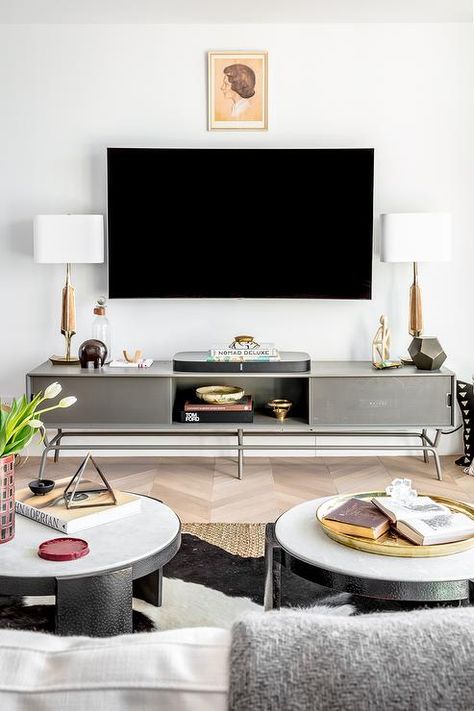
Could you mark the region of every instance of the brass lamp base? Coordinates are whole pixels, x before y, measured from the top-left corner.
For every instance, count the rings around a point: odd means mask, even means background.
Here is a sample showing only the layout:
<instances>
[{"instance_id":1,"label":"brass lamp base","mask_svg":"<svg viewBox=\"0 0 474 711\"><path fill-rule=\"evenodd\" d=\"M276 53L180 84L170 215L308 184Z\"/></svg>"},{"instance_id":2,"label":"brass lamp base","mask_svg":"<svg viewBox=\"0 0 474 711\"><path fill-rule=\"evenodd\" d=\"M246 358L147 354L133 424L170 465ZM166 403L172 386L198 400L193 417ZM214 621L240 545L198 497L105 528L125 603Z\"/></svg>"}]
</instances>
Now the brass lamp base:
<instances>
[{"instance_id":1,"label":"brass lamp base","mask_svg":"<svg viewBox=\"0 0 474 711\"><path fill-rule=\"evenodd\" d=\"M421 291L418 280L418 266L415 261L413 264L413 283L410 288L409 313L409 333L414 337L420 336L423 330L423 323L422 302Z\"/></svg>"},{"instance_id":2,"label":"brass lamp base","mask_svg":"<svg viewBox=\"0 0 474 711\"><path fill-rule=\"evenodd\" d=\"M80 363L79 358L70 356L71 357L64 356L52 355L49 359L52 364L57 365L77 365Z\"/></svg>"},{"instance_id":3,"label":"brass lamp base","mask_svg":"<svg viewBox=\"0 0 474 711\"><path fill-rule=\"evenodd\" d=\"M71 340L76 331L75 295L75 291L71 284L71 266L67 263L66 274L66 282L62 292L62 307L61 332L65 339L65 356L52 355L49 359L53 365L78 365L80 362L78 356L71 356Z\"/></svg>"}]
</instances>

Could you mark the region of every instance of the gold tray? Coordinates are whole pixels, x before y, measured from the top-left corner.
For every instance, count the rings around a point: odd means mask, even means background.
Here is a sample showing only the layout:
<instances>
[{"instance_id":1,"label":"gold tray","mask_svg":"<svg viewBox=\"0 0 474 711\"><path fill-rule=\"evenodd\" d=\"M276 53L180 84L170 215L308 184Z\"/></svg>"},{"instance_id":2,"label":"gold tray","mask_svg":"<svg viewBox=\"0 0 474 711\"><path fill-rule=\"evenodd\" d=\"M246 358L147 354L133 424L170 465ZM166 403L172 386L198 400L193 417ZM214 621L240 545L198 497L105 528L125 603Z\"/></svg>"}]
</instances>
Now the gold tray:
<instances>
[{"instance_id":1,"label":"gold tray","mask_svg":"<svg viewBox=\"0 0 474 711\"><path fill-rule=\"evenodd\" d=\"M417 545L411 542L392 529L375 540L337 532L326 526L323 519L328 513L353 497L370 501L373 497L386 496L386 492L374 491L332 497L319 506L316 513L316 517L323 530L332 540L354 549L370 553L388 556L405 557L436 557L449 555L467 550L474 546L474 536L465 540L449 543L426 546ZM419 494L425 496L429 496L436 502L446 506L454 512L462 512L474 520L474 507L464 503L447 498L430 494Z\"/></svg>"}]
</instances>

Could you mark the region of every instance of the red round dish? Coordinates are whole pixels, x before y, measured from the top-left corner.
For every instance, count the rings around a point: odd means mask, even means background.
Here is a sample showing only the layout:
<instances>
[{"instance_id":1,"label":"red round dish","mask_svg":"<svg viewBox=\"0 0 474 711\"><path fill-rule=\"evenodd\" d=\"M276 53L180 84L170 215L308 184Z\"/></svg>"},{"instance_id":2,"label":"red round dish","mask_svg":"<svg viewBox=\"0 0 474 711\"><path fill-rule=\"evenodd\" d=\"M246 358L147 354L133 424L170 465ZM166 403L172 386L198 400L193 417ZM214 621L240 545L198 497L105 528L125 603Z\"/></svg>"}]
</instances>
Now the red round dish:
<instances>
[{"instance_id":1,"label":"red round dish","mask_svg":"<svg viewBox=\"0 0 474 711\"><path fill-rule=\"evenodd\" d=\"M89 545L84 539L64 537L62 538L52 539L41 543L38 549L38 555L46 560L57 561L65 561L74 560L86 556L89 552Z\"/></svg>"}]
</instances>

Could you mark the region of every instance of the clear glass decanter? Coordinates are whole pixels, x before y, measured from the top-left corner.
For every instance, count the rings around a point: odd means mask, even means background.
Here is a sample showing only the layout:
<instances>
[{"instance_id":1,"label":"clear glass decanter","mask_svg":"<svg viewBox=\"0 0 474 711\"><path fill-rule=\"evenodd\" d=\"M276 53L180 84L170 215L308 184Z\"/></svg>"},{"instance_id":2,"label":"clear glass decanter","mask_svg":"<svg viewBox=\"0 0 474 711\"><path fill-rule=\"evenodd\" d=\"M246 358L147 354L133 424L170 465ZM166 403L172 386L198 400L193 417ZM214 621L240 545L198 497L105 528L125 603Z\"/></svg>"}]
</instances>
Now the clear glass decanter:
<instances>
[{"instance_id":1,"label":"clear glass decanter","mask_svg":"<svg viewBox=\"0 0 474 711\"><path fill-rule=\"evenodd\" d=\"M94 311L95 317L92 323L92 337L101 341L107 346L107 353L106 362L108 362L112 359L111 340L111 334L110 323L106 316L106 297L98 297Z\"/></svg>"}]
</instances>

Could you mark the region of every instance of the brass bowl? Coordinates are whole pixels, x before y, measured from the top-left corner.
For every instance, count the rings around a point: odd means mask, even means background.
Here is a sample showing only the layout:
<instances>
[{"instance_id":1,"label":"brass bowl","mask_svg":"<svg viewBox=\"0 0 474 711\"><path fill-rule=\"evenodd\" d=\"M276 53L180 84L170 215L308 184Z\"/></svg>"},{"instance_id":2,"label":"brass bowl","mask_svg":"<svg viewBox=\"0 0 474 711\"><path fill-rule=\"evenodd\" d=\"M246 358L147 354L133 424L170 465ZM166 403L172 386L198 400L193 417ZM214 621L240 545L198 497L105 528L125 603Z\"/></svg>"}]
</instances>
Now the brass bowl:
<instances>
[{"instance_id":1,"label":"brass bowl","mask_svg":"<svg viewBox=\"0 0 474 711\"><path fill-rule=\"evenodd\" d=\"M288 413L291 408L293 404L292 401L285 399L274 399L266 403L267 407L273 410L275 417L280 421L284 421L288 415Z\"/></svg>"},{"instance_id":2,"label":"brass bowl","mask_svg":"<svg viewBox=\"0 0 474 711\"><path fill-rule=\"evenodd\" d=\"M254 343L254 337L249 335L240 335L234 337L234 341L239 344L247 344Z\"/></svg>"},{"instance_id":3,"label":"brass bowl","mask_svg":"<svg viewBox=\"0 0 474 711\"><path fill-rule=\"evenodd\" d=\"M196 396L200 399L207 403L214 404L226 404L240 401L246 392L242 388L230 386L204 386L196 389Z\"/></svg>"}]
</instances>

